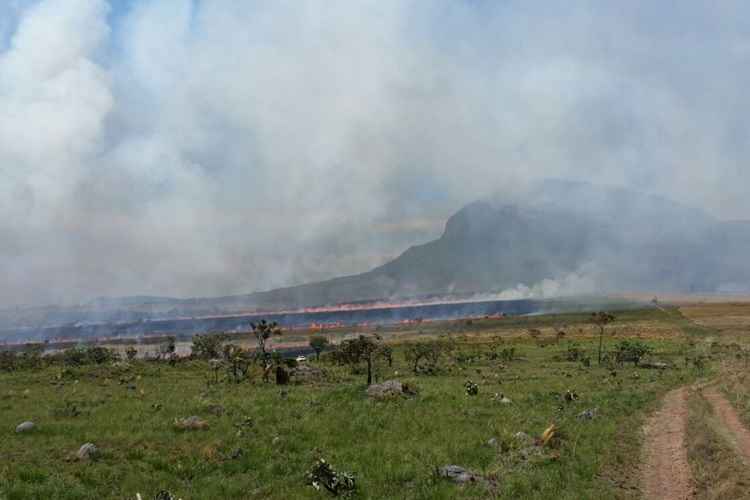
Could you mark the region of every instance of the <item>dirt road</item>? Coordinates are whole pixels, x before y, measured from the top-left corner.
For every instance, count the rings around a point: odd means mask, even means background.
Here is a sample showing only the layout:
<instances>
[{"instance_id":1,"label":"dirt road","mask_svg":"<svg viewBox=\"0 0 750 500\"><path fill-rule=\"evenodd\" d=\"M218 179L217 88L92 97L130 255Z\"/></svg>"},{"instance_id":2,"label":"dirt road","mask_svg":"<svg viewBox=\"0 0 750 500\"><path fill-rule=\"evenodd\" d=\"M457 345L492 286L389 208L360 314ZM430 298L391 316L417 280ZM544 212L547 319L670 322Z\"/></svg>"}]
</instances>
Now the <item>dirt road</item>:
<instances>
[{"instance_id":1,"label":"dirt road","mask_svg":"<svg viewBox=\"0 0 750 500\"><path fill-rule=\"evenodd\" d=\"M685 440L688 412L687 402L688 388L683 387L672 391L665 396L662 407L649 418L644 427L645 434L642 479L644 499L662 499L681 500L694 498L695 489L688 458Z\"/></svg>"}]
</instances>

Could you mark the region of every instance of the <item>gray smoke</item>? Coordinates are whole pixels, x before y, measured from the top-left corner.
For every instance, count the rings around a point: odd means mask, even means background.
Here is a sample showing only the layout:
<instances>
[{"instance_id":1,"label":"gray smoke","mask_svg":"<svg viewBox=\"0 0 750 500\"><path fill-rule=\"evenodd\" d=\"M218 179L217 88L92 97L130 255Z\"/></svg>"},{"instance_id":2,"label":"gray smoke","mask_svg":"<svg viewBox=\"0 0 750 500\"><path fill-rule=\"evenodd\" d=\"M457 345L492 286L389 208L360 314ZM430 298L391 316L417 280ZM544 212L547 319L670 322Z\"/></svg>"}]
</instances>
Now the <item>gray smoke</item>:
<instances>
[{"instance_id":1,"label":"gray smoke","mask_svg":"<svg viewBox=\"0 0 750 500\"><path fill-rule=\"evenodd\" d=\"M388 260L408 246L440 235L445 219L465 203L549 176L629 187L696 206L721 219L746 219L750 216L747 107L750 6L747 2L634 2L336 1L132 0L17 0L0 3L0 292L0 305L80 302L101 295L140 294L198 296L247 292L363 271Z\"/></svg>"}]
</instances>

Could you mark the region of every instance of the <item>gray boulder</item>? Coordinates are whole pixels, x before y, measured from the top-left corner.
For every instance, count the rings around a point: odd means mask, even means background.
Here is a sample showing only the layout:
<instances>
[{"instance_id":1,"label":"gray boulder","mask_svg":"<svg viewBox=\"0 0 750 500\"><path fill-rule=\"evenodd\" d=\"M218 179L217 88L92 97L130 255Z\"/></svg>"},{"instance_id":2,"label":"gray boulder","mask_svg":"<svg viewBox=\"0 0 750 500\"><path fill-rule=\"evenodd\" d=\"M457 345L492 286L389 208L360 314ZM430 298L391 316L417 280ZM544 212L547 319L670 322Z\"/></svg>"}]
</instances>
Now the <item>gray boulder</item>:
<instances>
[{"instance_id":1,"label":"gray boulder","mask_svg":"<svg viewBox=\"0 0 750 500\"><path fill-rule=\"evenodd\" d=\"M30 421L25 421L17 426L16 429L16 433L24 433L32 431L35 427L34 423Z\"/></svg>"},{"instance_id":2,"label":"gray boulder","mask_svg":"<svg viewBox=\"0 0 750 500\"><path fill-rule=\"evenodd\" d=\"M455 465L447 465L440 468L438 472L440 477L447 479L457 484L463 484L476 481L479 479L476 474L462 467Z\"/></svg>"},{"instance_id":3,"label":"gray boulder","mask_svg":"<svg viewBox=\"0 0 750 500\"><path fill-rule=\"evenodd\" d=\"M640 368L647 369L652 369L663 370L669 368L669 364L662 362L655 361L651 362L642 362L638 365Z\"/></svg>"},{"instance_id":4,"label":"gray boulder","mask_svg":"<svg viewBox=\"0 0 750 500\"><path fill-rule=\"evenodd\" d=\"M98 457L99 453L99 449L92 443L84 443L79 449L76 455L79 460L92 460Z\"/></svg>"},{"instance_id":5,"label":"gray boulder","mask_svg":"<svg viewBox=\"0 0 750 500\"><path fill-rule=\"evenodd\" d=\"M392 399L397 397L406 396L412 396L416 394L416 389L404 384L397 380L391 380L378 384L370 385L367 390L368 396L373 399L380 400Z\"/></svg>"}]
</instances>

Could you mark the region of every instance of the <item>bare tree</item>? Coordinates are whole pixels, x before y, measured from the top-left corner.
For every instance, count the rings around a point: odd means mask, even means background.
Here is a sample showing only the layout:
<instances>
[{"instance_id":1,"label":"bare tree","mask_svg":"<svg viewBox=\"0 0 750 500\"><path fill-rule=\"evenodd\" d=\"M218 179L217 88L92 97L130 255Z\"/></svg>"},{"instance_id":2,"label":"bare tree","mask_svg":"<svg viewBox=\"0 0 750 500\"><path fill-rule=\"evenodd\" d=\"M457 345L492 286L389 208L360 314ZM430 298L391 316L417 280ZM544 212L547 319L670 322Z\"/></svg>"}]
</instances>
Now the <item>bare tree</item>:
<instances>
[{"instance_id":1,"label":"bare tree","mask_svg":"<svg viewBox=\"0 0 750 500\"><path fill-rule=\"evenodd\" d=\"M604 332L607 325L615 320L615 316L609 313L605 312L597 312L592 314L592 321L599 329L598 363L600 366L602 362L602 352Z\"/></svg>"}]
</instances>

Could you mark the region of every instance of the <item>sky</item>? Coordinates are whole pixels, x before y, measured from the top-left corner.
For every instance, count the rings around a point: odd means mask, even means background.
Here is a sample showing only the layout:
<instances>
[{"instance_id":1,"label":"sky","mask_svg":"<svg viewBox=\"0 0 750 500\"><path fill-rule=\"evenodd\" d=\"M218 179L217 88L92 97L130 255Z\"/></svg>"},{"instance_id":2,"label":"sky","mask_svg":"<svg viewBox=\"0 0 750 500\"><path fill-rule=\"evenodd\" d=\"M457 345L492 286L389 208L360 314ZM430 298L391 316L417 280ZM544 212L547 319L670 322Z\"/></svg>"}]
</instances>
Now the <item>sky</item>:
<instances>
[{"instance_id":1,"label":"sky","mask_svg":"<svg viewBox=\"0 0 750 500\"><path fill-rule=\"evenodd\" d=\"M748 113L750 76L750 3L738 1L655 2L434 0L272 0L6 0L0 3L0 277L0 308L26 304L76 303L96 297L141 294L187 297L244 293L364 271L396 256L409 246L440 236L446 218L468 202L546 178L578 179L650 192L701 208L721 219L750 219Z\"/></svg>"}]
</instances>

